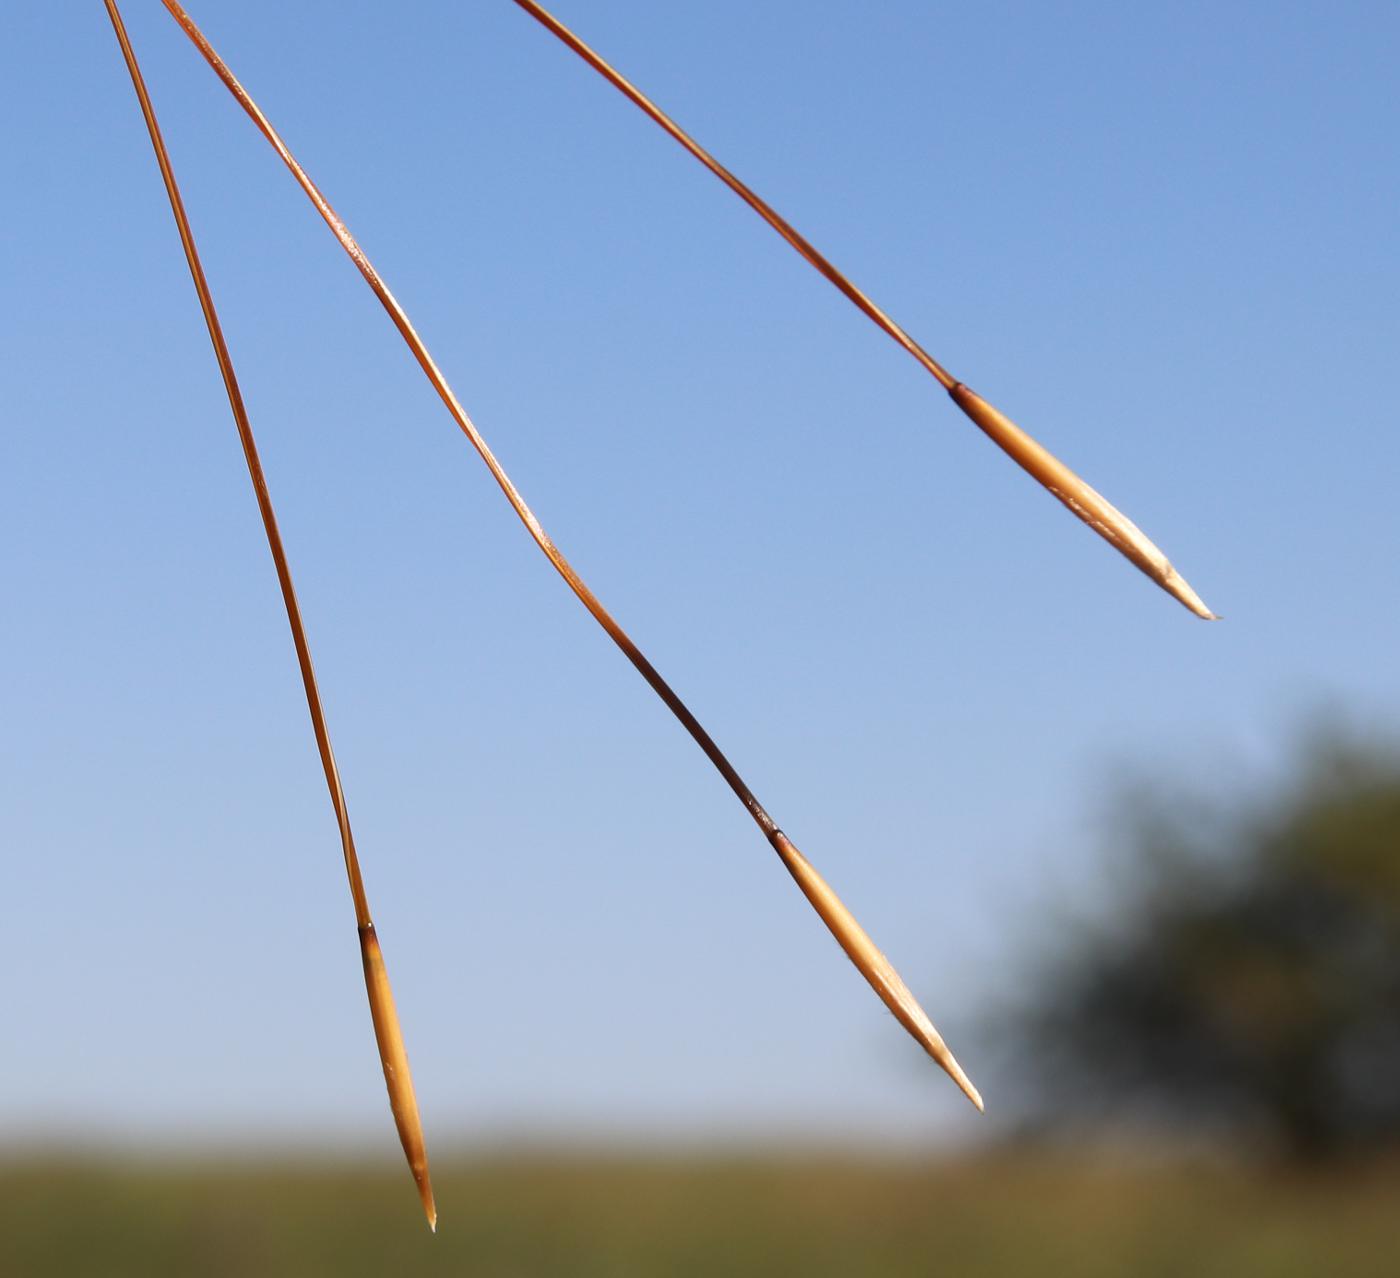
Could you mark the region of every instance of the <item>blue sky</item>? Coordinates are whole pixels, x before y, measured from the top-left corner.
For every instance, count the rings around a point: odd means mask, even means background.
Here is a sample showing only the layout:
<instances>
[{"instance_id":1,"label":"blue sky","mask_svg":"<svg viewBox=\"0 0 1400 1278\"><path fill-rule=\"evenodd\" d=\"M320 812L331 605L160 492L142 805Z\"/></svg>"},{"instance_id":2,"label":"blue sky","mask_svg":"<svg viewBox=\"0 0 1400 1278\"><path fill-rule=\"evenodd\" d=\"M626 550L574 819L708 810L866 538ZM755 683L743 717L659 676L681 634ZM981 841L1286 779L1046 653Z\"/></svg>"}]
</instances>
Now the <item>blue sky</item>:
<instances>
[{"instance_id":1,"label":"blue sky","mask_svg":"<svg viewBox=\"0 0 1400 1278\"><path fill-rule=\"evenodd\" d=\"M976 1080L976 1009L1014 989L1027 938L1047 903L1101 901L1103 787L1126 767L1184 770L1219 781L1276 767L1300 711L1330 701L1383 725L1399 718L1395 366L1400 324L1395 6L825 3L557 4L555 10L804 231L950 368L1029 429L1141 524L1226 621L1198 623L1037 490L960 416L934 384L694 162L507 0L395 7L253 1L190 10L361 238L544 524L898 966ZM126 7L247 397L292 561L431 1140L536 1132L964 1138L976 1116L885 1014L808 910L739 805L534 549L309 204L154 0ZM5 542L0 857L10 956L0 1130L159 1139L292 1134L393 1141L366 1015L348 894L275 583L234 433L143 129L101 5L16 8L0 56L7 101L0 523Z\"/></svg>"}]
</instances>

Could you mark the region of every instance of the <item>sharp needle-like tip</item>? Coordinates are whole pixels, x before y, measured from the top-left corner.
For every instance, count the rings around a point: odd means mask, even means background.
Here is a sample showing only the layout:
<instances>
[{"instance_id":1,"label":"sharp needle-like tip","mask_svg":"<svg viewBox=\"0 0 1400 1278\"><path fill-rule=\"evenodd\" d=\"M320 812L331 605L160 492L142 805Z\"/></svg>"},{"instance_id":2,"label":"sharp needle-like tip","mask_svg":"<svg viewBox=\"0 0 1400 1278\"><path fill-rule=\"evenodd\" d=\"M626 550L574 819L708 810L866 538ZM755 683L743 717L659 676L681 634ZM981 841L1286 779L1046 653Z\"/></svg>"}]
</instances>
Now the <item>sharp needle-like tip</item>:
<instances>
[{"instance_id":1,"label":"sharp needle-like tip","mask_svg":"<svg viewBox=\"0 0 1400 1278\"><path fill-rule=\"evenodd\" d=\"M370 1009L392 1113L404 1152L430 1227L435 1233L437 1217L420 1117L402 1034L381 950L373 923L366 923L358 929Z\"/></svg>"},{"instance_id":2,"label":"sharp needle-like tip","mask_svg":"<svg viewBox=\"0 0 1400 1278\"><path fill-rule=\"evenodd\" d=\"M984 1102L978 1090L968 1077L920 1005L891 966L884 959L884 970L880 976L881 984L886 985L895 1002L891 1002L875 981L871 981L904 1026L980 1112L985 1112Z\"/></svg>"},{"instance_id":3,"label":"sharp needle-like tip","mask_svg":"<svg viewBox=\"0 0 1400 1278\"><path fill-rule=\"evenodd\" d=\"M1161 583L1166 590L1197 616L1206 621L1221 620L1220 616L1209 609L1200 597L1176 570L1168 566L1167 572Z\"/></svg>"},{"instance_id":4,"label":"sharp needle-like tip","mask_svg":"<svg viewBox=\"0 0 1400 1278\"><path fill-rule=\"evenodd\" d=\"M956 383L948 392L956 404L1003 451L1072 512L1174 598L1203 620L1218 619L1167 559L1160 549L1127 517L1003 413L962 383Z\"/></svg>"},{"instance_id":5,"label":"sharp needle-like tip","mask_svg":"<svg viewBox=\"0 0 1400 1278\"><path fill-rule=\"evenodd\" d=\"M949 1075L980 1113L985 1113L985 1106L979 1091L968 1078L954 1057L945 1047L942 1055L936 1057L938 1063Z\"/></svg>"},{"instance_id":6,"label":"sharp needle-like tip","mask_svg":"<svg viewBox=\"0 0 1400 1278\"><path fill-rule=\"evenodd\" d=\"M430 1231L436 1234L438 1216L428 1168L426 1162L412 1165L410 1167Z\"/></svg>"},{"instance_id":7,"label":"sharp needle-like tip","mask_svg":"<svg viewBox=\"0 0 1400 1278\"><path fill-rule=\"evenodd\" d=\"M770 842L801 890L853 963L900 1023L957 1085L980 1112L984 1110L982 1098L952 1054L929 1018L897 972L824 879L781 831L773 831Z\"/></svg>"}]
</instances>

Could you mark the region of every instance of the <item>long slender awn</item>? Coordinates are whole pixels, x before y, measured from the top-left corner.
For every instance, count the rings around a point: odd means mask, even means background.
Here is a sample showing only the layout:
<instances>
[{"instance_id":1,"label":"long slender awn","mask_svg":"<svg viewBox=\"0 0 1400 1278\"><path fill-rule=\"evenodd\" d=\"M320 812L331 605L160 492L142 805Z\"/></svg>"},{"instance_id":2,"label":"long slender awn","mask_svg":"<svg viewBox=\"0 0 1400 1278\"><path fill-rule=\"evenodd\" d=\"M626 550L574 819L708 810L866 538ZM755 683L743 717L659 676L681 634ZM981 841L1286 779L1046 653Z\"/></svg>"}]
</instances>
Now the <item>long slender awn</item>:
<instances>
[{"instance_id":1,"label":"long slender awn","mask_svg":"<svg viewBox=\"0 0 1400 1278\"><path fill-rule=\"evenodd\" d=\"M104 0L145 120L237 428L275 568L292 635L316 741L339 830L355 916L372 1019L394 1120L430 1226L435 1231L437 1218L421 1123L404 1043L381 950L370 913L346 803L332 747L302 618L282 540L246 408L163 137L136 57L115 0Z\"/></svg>"},{"instance_id":2,"label":"long slender awn","mask_svg":"<svg viewBox=\"0 0 1400 1278\"><path fill-rule=\"evenodd\" d=\"M936 379L962 411L1011 458L1078 517L1199 618L1217 619L1154 543L1123 514L1011 420L943 368L915 340L769 204L706 151L670 117L573 32L534 0L513 0L608 81L741 198L797 252Z\"/></svg>"},{"instance_id":3,"label":"long slender awn","mask_svg":"<svg viewBox=\"0 0 1400 1278\"><path fill-rule=\"evenodd\" d=\"M981 1110L981 1098L902 979L823 879L785 835L696 718L583 581L546 532L487 445L402 308L350 232L267 119L177 0L162 1L222 82L284 162L372 289L454 420L473 445L530 535L576 596L690 734L745 807L806 897L854 964L897 1019Z\"/></svg>"}]
</instances>

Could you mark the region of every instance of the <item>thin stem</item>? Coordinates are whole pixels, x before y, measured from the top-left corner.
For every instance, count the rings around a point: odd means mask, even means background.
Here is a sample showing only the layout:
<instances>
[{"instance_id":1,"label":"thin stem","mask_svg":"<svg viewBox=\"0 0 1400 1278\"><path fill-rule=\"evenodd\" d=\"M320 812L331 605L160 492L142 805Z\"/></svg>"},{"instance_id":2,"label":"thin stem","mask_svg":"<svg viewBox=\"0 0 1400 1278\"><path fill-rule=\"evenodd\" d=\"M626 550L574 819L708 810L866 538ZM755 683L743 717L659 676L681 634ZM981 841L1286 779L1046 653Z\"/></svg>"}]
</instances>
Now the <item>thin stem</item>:
<instances>
[{"instance_id":1,"label":"thin stem","mask_svg":"<svg viewBox=\"0 0 1400 1278\"><path fill-rule=\"evenodd\" d=\"M339 828L347 877L354 907L374 1025L396 1123L431 1226L436 1220L420 1121L396 1015L370 913L348 813L294 585L247 411L163 137L136 57L115 0L104 0L144 117L236 425L274 564L290 627L321 762Z\"/></svg>"},{"instance_id":2,"label":"thin stem","mask_svg":"<svg viewBox=\"0 0 1400 1278\"><path fill-rule=\"evenodd\" d=\"M458 426L473 445L530 535L576 596L691 735L752 816L813 905L866 979L926 1051L948 1072L980 1110L982 1101L929 1021L882 955L877 965L871 956L880 954L843 906L833 910L826 901L836 898L796 850L690 710L591 591L545 531L469 417L402 308L341 219L286 146L279 134L176 0L162 2L297 180L381 303Z\"/></svg>"},{"instance_id":3,"label":"thin stem","mask_svg":"<svg viewBox=\"0 0 1400 1278\"><path fill-rule=\"evenodd\" d=\"M903 329L827 259L809 240L745 183L721 164L660 108L553 15L532 0L514 1L612 84L759 214L779 235L874 322L905 349L948 391L956 384L956 380Z\"/></svg>"},{"instance_id":4,"label":"thin stem","mask_svg":"<svg viewBox=\"0 0 1400 1278\"><path fill-rule=\"evenodd\" d=\"M1133 523L1025 432L956 379L897 323L764 199L720 163L634 85L560 21L533 0L513 1L607 80L744 201L798 253L937 380L963 412L1031 476L1152 579L1203 620L1216 618L1159 550Z\"/></svg>"}]
</instances>

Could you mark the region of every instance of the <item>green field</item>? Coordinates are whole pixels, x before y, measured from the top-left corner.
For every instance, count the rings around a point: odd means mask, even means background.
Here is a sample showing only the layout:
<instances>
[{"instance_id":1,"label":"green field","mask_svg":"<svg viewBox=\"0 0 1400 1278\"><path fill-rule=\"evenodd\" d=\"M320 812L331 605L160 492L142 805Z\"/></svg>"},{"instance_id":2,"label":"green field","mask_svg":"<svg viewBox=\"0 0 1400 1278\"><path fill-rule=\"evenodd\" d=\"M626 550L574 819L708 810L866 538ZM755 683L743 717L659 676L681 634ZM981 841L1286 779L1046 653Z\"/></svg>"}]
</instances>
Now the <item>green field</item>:
<instances>
[{"instance_id":1,"label":"green field","mask_svg":"<svg viewBox=\"0 0 1400 1278\"><path fill-rule=\"evenodd\" d=\"M936 1165L829 1158L579 1158L445 1160L434 1175L443 1224L436 1238L423 1225L408 1175L397 1167L327 1162L242 1163L81 1161L56 1165L21 1161L0 1165L0 1273L9 1278L31 1275L338 1275L407 1273L497 1275L846 1275L1035 1275L1231 1278L1247 1275L1393 1278L1400 1270L1400 1174L1394 1169L1322 1177L1258 1176L1207 1166L1170 1168L1010 1159Z\"/></svg>"}]
</instances>

